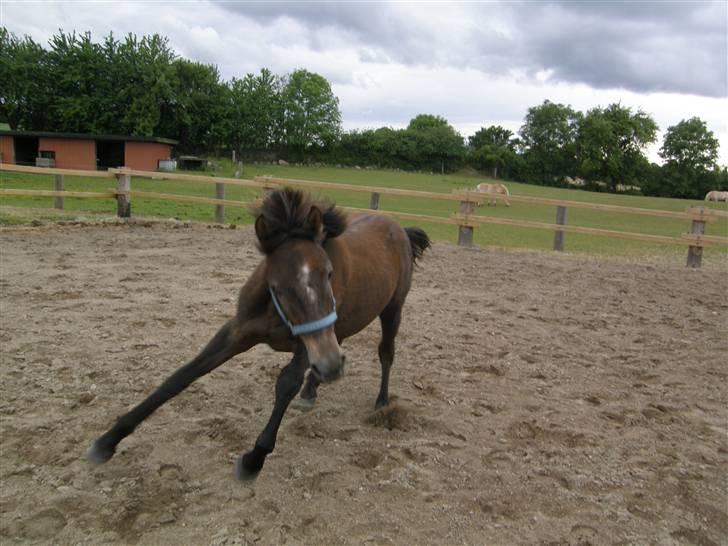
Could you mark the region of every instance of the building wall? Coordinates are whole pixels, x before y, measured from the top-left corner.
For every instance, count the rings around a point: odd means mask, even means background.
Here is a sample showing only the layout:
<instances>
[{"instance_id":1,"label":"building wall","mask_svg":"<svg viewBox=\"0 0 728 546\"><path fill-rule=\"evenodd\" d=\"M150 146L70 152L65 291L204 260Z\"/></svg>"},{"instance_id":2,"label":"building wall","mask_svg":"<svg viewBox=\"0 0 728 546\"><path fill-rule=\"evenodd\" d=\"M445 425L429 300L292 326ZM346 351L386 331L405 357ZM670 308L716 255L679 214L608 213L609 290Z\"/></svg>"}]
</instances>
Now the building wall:
<instances>
[{"instance_id":1,"label":"building wall","mask_svg":"<svg viewBox=\"0 0 728 546\"><path fill-rule=\"evenodd\" d=\"M131 142L127 141L125 148L125 165L127 168L147 171L155 171L158 166L158 161L171 159L172 146L167 144L143 142Z\"/></svg>"},{"instance_id":2,"label":"building wall","mask_svg":"<svg viewBox=\"0 0 728 546\"><path fill-rule=\"evenodd\" d=\"M14 163L14 153L13 136L0 136L0 159L5 163Z\"/></svg>"},{"instance_id":3,"label":"building wall","mask_svg":"<svg viewBox=\"0 0 728 546\"><path fill-rule=\"evenodd\" d=\"M75 169L92 170L96 170L96 152L94 140L83 140L41 137L39 140L39 152L48 150L55 151L56 163L56 168Z\"/></svg>"}]
</instances>

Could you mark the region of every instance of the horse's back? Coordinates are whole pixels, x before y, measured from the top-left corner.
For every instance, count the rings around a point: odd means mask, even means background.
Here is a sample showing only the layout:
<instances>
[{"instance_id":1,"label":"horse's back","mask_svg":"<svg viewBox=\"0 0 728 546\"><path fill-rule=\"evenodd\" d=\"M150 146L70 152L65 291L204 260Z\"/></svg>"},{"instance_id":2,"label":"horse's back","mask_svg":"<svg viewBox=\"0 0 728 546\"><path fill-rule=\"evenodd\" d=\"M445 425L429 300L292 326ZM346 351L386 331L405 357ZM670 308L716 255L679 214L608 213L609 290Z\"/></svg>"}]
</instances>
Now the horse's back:
<instances>
[{"instance_id":1,"label":"horse's back","mask_svg":"<svg viewBox=\"0 0 728 546\"><path fill-rule=\"evenodd\" d=\"M351 218L346 231L336 239L346 249L350 266L366 270L370 278L391 284L398 283L402 274L411 276L412 266L412 253L409 238L403 228L391 218L379 215L362 214Z\"/></svg>"},{"instance_id":2,"label":"horse's back","mask_svg":"<svg viewBox=\"0 0 728 546\"><path fill-rule=\"evenodd\" d=\"M490 193L503 194L509 197L509 191L507 187L503 184L480 183L476 187L476 191L483 193Z\"/></svg>"}]
</instances>

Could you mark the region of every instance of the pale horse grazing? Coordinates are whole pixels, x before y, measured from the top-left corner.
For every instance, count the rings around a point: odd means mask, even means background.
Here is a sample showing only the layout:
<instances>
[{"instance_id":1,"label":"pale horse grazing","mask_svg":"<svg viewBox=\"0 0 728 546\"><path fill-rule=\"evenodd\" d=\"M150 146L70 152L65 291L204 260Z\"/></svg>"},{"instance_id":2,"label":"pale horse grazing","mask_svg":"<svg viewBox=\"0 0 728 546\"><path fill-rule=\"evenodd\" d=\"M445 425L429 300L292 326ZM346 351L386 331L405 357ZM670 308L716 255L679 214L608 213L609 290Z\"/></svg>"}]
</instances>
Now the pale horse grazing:
<instances>
[{"instance_id":1,"label":"pale horse grazing","mask_svg":"<svg viewBox=\"0 0 728 546\"><path fill-rule=\"evenodd\" d=\"M476 186L476 191L482 193L495 194L499 194L507 196L510 196L509 190L506 186L502 184L481 183ZM494 198L488 200L488 206L492 205L496 206L498 201ZM506 206L510 208L510 203L508 199L504 199ZM478 206L482 206L481 202Z\"/></svg>"},{"instance_id":2,"label":"pale horse grazing","mask_svg":"<svg viewBox=\"0 0 728 546\"><path fill-rule=\"evenodd\" d=\"M705 197L705 201L712 201L719 202L721 201L728 202L728 191L709 191Z\"/></svg>"}]
</instances>

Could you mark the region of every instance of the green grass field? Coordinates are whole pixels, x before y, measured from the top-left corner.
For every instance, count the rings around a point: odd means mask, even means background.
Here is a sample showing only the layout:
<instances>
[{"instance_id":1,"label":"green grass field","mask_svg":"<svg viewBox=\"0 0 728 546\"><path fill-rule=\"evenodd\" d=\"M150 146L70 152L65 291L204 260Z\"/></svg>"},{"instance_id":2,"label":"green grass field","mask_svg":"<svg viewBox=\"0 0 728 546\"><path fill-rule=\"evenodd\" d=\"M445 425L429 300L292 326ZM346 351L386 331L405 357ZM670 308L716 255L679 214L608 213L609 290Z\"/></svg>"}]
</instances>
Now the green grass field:
<instances>
[{"instance_id":1,"label":"green grass field","mask_svg":"<svg viewBox=\"0 0 728 546\"><path fill-rule=\"evenodd\" d=\"M471 188L486 179L478 176L438 175L326 167L306 167L250 164L244 166L243 179L267 174L280 177L448 193L456 189ZM706 206L726 211L728 206L721 203L588 192L507 182L511 195L518 195L682 212L691 206ZM689 230L689 221L583 209L569 208L566 222L571 225L677 237ZM565 247L567 252L609 256L671 255L684 256L687 248L680 246L658 245L620 239L567 233ZM553 237L552 231L487 224L475 229L475 243L482 245L543 250L552 249ZM213 206L132 197L132 214L141 217L173 218L206 222L213 222ZM25 223L35 220L51 220L60 217L53 209L53 198L1 196L0 201L0 224ZM447 217L457 210L458 204L454 202L384 196L380 198L380 209ZM510 208L503 206L479 208L476 214L549 223L555 222L555 206L513 203ZM214 197L215 185L175 181L156 181L133 178L132 190ZM65 215L78 216L98 215L113 216L116 212L115 200L65 198ZM54 177L3 172L0 176L0 188L52 190ZM66 191L105 191L115 189L115 182L111 180L66 176L65 184ZM344 191L324 191L322 195L342 205L364 208L369 206L370 194ZM434 240L457 241L457 226L419 223ZM257 190L227 186L225 198L229 200L252 201L260 195ZM252 221L246 208L226 207L226 223L245 224ZM707 224L706 234L728 236L728 219ZM728 257L728 247L707 247L704 253L720 259ZM232 176L233 166L229 161L221 161L222 167L214 176Z\"/></svg>"}]
</instances>

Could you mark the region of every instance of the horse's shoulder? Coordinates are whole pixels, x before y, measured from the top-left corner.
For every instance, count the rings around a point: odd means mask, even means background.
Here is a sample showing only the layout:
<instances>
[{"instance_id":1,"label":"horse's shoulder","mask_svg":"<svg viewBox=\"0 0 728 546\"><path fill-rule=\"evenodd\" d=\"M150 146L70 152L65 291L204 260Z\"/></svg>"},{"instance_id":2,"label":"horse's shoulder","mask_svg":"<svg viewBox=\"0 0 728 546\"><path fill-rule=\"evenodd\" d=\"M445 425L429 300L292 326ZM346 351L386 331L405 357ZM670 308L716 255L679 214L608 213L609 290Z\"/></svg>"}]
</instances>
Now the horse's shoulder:
<instances>
[{"instance_id":1,"label":"horse's shoulder","mask_svg":"<svg viewBox=\"0 0 728 546\"><path fill-rule=\"evenodd\" d=\"M261 261L240 289L238 300L238 316L248 319L253 318L261 314L265 311L269 299L265 275L264 262Z\"/></svg>"}]
</instances>

